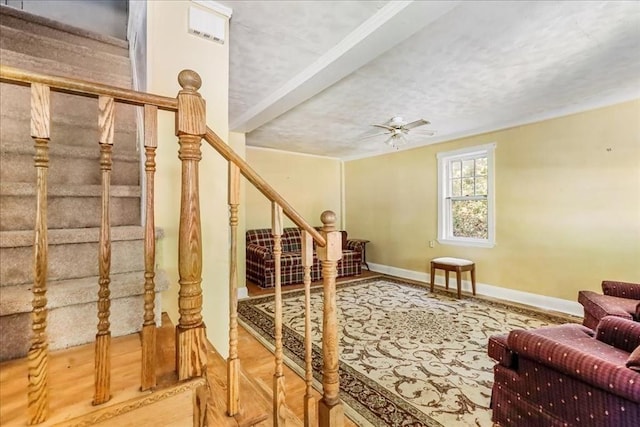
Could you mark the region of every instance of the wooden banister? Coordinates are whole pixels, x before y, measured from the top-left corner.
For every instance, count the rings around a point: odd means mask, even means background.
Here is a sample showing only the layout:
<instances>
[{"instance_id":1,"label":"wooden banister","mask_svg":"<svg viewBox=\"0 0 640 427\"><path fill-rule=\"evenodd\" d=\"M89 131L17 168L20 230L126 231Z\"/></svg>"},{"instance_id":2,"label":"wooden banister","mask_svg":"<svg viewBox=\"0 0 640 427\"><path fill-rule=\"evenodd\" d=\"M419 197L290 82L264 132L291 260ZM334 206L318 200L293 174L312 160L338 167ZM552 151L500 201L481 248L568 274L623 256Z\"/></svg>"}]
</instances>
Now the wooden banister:
<instances>
[{"instance_id":1,"label":"wooden banister","mask_svg":"<svg viewBox=\"0 0 640 427\"><path fill-rule=\"evenodd\" d=\"M150 105L155 105L162 110L173 111L177 111L178 105L176 98L173 98L157 95L91 82L71 78L56 76L50 76L11 67L4 65L0 65L0 81L26 85L33 83L37 83L49 86L52 91L68 93L80 96L96 98L100 96L112 97L115 101L139 106Z\"/></svg>"},{"instance_id":2,"label":"wooden banister","mask_svg":"<svg viewBox=\"0 0 640 427\"><path fill-rule=\"evenodd\" d=\"M101 219L99 243L99 280L98 303L98 331L96 336L95 355L95 392L93 402L94 406L110 400L111 356L110 307L111 303L110 298L111 241L110 230L110 191L112 160L112 151L114 135L115 111L114 98L102 96L98 100L99 108L99 126L100 164L102 185L101 206Z\"/></svg>"},{"instance_id":3,"label":"wooden banister","mask_svg":"<svg viewBox=\"0 0 640 427\"><path fill-rule=\"evenodd\" d=\"M313 240L309 233L302 229L301 236L301 258L304 274L303 278L305 293L305 380L306 386L304 400L304 423L305 427L313 427L317 426L317 403L313 393L312 345L311 310L311 269L313 265Z\"/></svg>"},{"instance_id":4,"label":"wooden banister","mask_svg":"<svg viewBox=\"0 0 640 427\"><path fill-rule=\"evenodd\" d=\"M146 184L144 248L145 265L144 302L144 309L142 334L141 390L148 390L156 387L156 344L157 334L155 320L155 250L154 175L156 168L155 158L157 146L157 106L145 105L144 110L144 142L146 159L145 164Z\"/></svg>"},{"instance_id":5,"label":"wooden banister","mask_svg":"<svg viewBox=\"0 0 640 427\"><path fill-rule=\"evenodd\" d=\"M179 323L176 327L176 369L179 380L203 376L206 365L206 344L205 327L202 317L202 240L199 195L199 163L201 159L201 140L206 131L205 114L205 102L197 91L201 85L200 75L190 70L184 70L179 75L178 80L182 89L178 95L179 110L176 117L176 134L179 140L179 157L182 163L181 180L181 194L178 253L179 275Z\"/></svg>"},{"instance_id":6,"label":"wooden banister","mask_svg":"<svg viewBox=\"0 0 640 427\"><path fill-rule=\"evenodd\" d=\"M325 427L344 426L344 414L342 404L339 398L339 370L338 330L336 298L337 263L342 257L342 234L335 228L336 214L331 211L324 211L321 216L323 227L322 233L327 241L326 247L317 248L317 254L322 264L322 272L324 293L323 321L323 396L318 405L319 427Z\"/></svg>"},{"instance_id":7,"label":"wooden banister","mask_svg":"<svg viewBox=\"0 0 640 427\"><path fill-rule=\"evenodd\" d=\"M229 355L227 361L227 415L232 416L237 414L239 410L239 388L240 362L238 356L238 318L237 303L238 299L237 295L238 283L238 256L237 252L238 230L238 208L240 200L240 172L237 166L229 161L228 166L228 201L230 213L229 217L230 231L230 272L229 295Z\"/></svg>"},{"instance_id":8,"label":"wooden banister","mask_svg":"<svg viewBox=\"0 0 640 427\"><path fill-rule=\"evenodd\" d=\"M275 368L273 386L273 423L274 427L286 426L286 409L285 380L283 367L282 326L282 304L281 281L281 265L282 245L283 223L283 209L276 202L272 202L272 233L274 240L273 250L275 283L274 319L275 329L274 335L275 347Z\"/></svg>"},{"instance_id":9,"label":"wooden banister","mask_svg":"<svg viewBox=\"0 0 640 427\"><path fill-rule=\"evenodd\" d=\"M303 217L272 187L243 159L228 146L217 134L207 127L207 131L204 138L213 148L227 160L238 166L243 176L250 182L266 197L272 202L274 202L281 206L285 214L300 228L310 233L313 238L319 246L325 246L326 243L324 238L318 231L305 221Z\"/></svg>"},{"instance_id":10,"label":"wooden banister","mask_svg":"<svg viewBox=\"0 0 640 427\"><path fill-rule=\"evenodd\" d=\"M48 151L48 144L50 137L50 88L41 84L32 84L31 89L31 136L35 143L36 191L36 215L34 245L34 282L32 290L33 297L31 318L32 322L32 332L31 345L28 352L28 424L33 425L45 421L49 412L48 389L48 341L46 336L47 316L46 282L48 266L47 209L47 180L49 160Z\"/></svg>"}]
</instances>

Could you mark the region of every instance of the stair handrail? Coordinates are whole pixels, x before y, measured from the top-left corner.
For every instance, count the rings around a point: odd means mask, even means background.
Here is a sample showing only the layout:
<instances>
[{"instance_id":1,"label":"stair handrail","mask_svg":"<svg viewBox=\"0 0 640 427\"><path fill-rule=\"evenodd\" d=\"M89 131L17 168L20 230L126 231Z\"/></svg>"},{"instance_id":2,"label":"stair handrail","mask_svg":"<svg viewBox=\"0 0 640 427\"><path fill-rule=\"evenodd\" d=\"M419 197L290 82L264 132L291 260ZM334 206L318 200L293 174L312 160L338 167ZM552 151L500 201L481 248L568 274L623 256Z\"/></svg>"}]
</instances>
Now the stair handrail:
<instances>
[{"instance_id":1,"label":"stair handrail","mask_svg":"<svg viewBox=\"0 0 640 427\"><path fill-rule=\"evenodd\" d=\"M110 96L116 101L139 106L154 105L163 110L177 112L178 108L177 99L149 93L136 91L103 84L65 77L45 75L8 66L0 65L0 81L5 82L27 84L38 83L48 86L51 90L96 98L100 96ZM269 184L242 158L212 130L208 126L204 139L227 160L238 166L243 176L257 188L266 198L282 207L285 215L293 221L296 226L309 232L318 245L324 247L326 242L323 236L313 227Z\"/></svg>"},{"instance_id":2,"label":"stair handrail","mask_svg":"<svg viewBox=\"0 0 640 427\"><path fill-rule=\"evenodd\" d=\"M309 233L317 244L322 247L326 246L326 241L322 235L313 227L307 223L303 217L269 184L243 159L217 135L214 131L207 127L207 131L204 138L215 150L227 160L233 163L237 166L244 177L249 181L268 199L272 202L277 203L283 210L287 217L291 219L299 228L303 229Z\"/></svg>"}]
</instances>

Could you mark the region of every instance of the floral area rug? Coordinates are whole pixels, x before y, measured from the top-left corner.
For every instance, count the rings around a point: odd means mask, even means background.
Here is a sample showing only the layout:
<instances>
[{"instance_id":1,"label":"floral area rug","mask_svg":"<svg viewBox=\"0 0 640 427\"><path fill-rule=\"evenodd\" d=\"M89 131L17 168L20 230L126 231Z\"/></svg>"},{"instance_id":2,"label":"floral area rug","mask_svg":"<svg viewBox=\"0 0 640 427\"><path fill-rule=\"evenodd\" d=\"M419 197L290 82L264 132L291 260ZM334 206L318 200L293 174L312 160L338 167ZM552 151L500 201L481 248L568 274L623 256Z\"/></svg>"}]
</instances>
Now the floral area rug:
<instances>
[{"instance_id":1,"label":"floral area rug","mask_svg":"<svg viewBox=\"0 0 640 427\"><path fill-rule=\"evenodd\" d=\"M452 294L441 291L430 293L426 287L388 278L373 278L337 285L340 362L340 396L345 404L345 413L357 423L364 426L492 426L489 404L495 363L487 354L487 339L494 334L506 333L514 329L529 329L565 322L566 319L476 298L464 297L458 301ZM283 342L287 364L300 374L304 368L304 290L283 293ZM249 331L272 349L274 340L274 296L265 296L239 302L240 321ZM316 386L320 388L322 365L322 288L313 288L312 293L312 315L313 367Z\"/></svg>"}]
</instances>

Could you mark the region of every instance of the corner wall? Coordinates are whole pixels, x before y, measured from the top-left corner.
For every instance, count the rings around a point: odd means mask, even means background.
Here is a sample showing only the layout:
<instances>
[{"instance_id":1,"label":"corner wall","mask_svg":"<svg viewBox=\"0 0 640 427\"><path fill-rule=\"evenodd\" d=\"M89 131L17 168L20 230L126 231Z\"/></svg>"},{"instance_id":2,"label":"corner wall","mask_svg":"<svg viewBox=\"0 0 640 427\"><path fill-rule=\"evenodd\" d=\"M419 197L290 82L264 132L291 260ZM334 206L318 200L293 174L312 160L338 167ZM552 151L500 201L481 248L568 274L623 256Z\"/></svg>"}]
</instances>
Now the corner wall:
<instances>
[{"instance_id":1,"label":"corner wall","mask_svg":"<svg viewBox=\"0 0 640 427\"><path fill-rule=\"evenodd\" d=\"M228 98L229 42L223 45L203 39L187 33L188 12L191 1L149 1L147 5L147 91L175 98L180 88L177 82L178 73L183 69L191 69L199 72L203 83L200 92L206 101L207 123L223 140L228 140ZM204 141L202 147L203 156L199 166L200 176L200 205L202 218L203 260L203 316L207 329L207 336L224 358L228 352L228 329L229 235L227 193L227 162ZM181 165L178 156L178 147L173 114L160 113L158 123L159 137L157 155L156 196L156 226L164 229L164 237L158 245L157 256L158 267L166 271L170 279L170 286L163 296L163 309L167 311L175 325L178 321L178 245L177 241L179 224Z\"/></svg>"},{"instance_id":2,"label":"corner wall","mask_svg":"<svg viewBox=\"0 0 640 427\"><path fill-rule=\"evenodd\" d=\"M376 157L345 162L347 222L350 234L371 240L367 247L367 260L381 265L428 274L428 261L434 257L451 256L472 259L477 263L477 282L576 302L579 289L599 290L602 279L640 281L640 100L542 122ZM437 152L496 142L496 245L493 249L438 245L437 239ZM436 241L435 249L428 248L429 240Z\"/></svg>"},{"instance_id":3,"label":"corner wall","mask_svg":"<svg viewBox=\"0 0 640 427\"><path fill-rule=\"evenodd\" d=\"M338 217L337 224L342 224L341 214L342 210L341 184L342 180L341 160L333 158L306 155L251 147L248 146L246 151L247 161L258 173L302 215L307 222L313 226L321 225L320 216L323 211L328 210L334 211ZM253 185L249 184L246 187L246 229L271 228L271 204ZM293 226L292 222L287 218L285 222L285 227Z\"/></svg>"}]
</instances>

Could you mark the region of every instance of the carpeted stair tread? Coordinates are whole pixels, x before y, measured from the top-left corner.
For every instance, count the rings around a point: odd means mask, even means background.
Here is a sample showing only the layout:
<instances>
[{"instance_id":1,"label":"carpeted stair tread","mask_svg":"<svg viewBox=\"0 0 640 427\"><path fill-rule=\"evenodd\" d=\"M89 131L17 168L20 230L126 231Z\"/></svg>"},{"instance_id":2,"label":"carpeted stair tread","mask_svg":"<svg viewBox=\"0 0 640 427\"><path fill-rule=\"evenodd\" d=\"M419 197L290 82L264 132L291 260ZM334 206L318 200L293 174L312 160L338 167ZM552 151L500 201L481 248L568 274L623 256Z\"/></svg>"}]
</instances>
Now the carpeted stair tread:
<instances>
[{"instance_id":1,"label":"carpeted stair tread","mask_svg":"<svg viewBox=\"0 0 640 427\"><path fill-rule=\"evenodd\" d=\"M48 237L49 248L48 253L48 280L64 280L98 275L98 269L99 229L94 228L76 230L50 230ZM1 280L0 287L33 283L33 230L30 231L8 231L0 232L0 276ZM111 234L111 274L126 273L144 270L143 228L139 227L112 227ZM161 238L162 234L158 232L157 237Z\"/></svg>"},{"instance_id":2,"label":"carpeted stair tread","mask_svg":"<svg viewBox=\"0 0 640 427\"><path fill-rule=\"evenodd\" d=\"M91 48L70 43L66 41L58 40L10 27L3 27L0 42L0 48L4 50L27 54L41 58L55 61L76 67L85 67L93 71L104 73L126 75L130 73L130 60L126 57L96 50Z\"/></svg>"},{"instance_id":3,"label":"carpeted stair tread","mask_svg":"<svg viewBox=\"0 0 640 427\"><path fill-rule=\"evenodd\" d=\"M69 25L57 22L53 20L10 7L0 6L1 27L8 27L21 29L28 32L59 40L67 41L69 43L88 47L109 53L128 57L128 42L111 36L100 34L94 32Z\"/></svg>"},{"instance_id":4,"label":"carpeted stair tread","mask_svg":"<svg viewBox=\"0 0 640 427\"><path fill-rule=\"evenodd\" d=\"M80 228L50 229L48 232L48 241L49 245L55 245L99 242L100 228L94 228ZM0 248L21 247L29 247L33 245L33 230L22 230L18 231L0 231ZM123 226L119 227L111 227L111 241L139 240L144 238L144 227L140 226ZM158 228L156 231L156 238L160 239L163 235L162 230Z\"/></svg>"},{"instance_id":5,"label":"carpeted stair tread","mask_svg":"<svg viewBox=\"0 0 640 427\"><path fill-rule=\"evenodd\" d=\"M94 303L98 300L97 292L99 276L91 276L82 278L52 281L47 282L47 309L54 309L70 305ZM2 298L0 298L0 316L4 316L17 313L29 313L32 308L32 302L31 283L2 287ZM142 295L144 291L144 271L113 274L110 277L110 298L115 299L135 295ZM167 275L160 270L155 277L155 291L163 291L168 288L169 282Z\"/></svg>"},{"instance_id":6,"label":"carpeted stair tread","mask_svg":"<svg viewBox=\"0 0 640 427\"><path fill-rule=\"evenodd\" d=\"M101 181L101 173L99 163L99 148L96 143L91 146L75 146L51 142L49 146L49 158L48 181L49 185L99 185ZM33 158L35 151L32 140L23 142L10 142L4 141L0 146L1 161L0 170L0 182L31 183L36 181L36 169L34 165ZM140 167L137 152L118 150L114 147L112 158L113 162L111 180L112 185L138 185L140 181Z\"/></svg>"},{"instance_id":7,"label":"carpeted stair tread","mask_svg":"<svg viewBox=\"0 0 640 427\"><path fill-rule=\"evenodd\" d=\"M100 197L102 190L101 185L50 185L48 188L48 197ZM35 196L36 192L36 184L30 183L2 182L0 185L0 196ZM110 185L110 191L111 197L116 197L133 198L140 197L141 191L140 186L120 185Z\"/></svg>"},{"instance_id":8,"label":"carpeted stair tread","mask_svg":"<svg viewBox=\"0 0 640 427\"><path fill-rule=\"evenodd\" d=\"M132 77L125 76L112 72L102 72L90 70L83 68L60 63L56 61L37 57L4 49L0 49L0 54L3 64L22 69L38 72L43 72L50 75L62 76L101 83L127 89L131 88L132 84Z\"/></svg>"}]
</instances>

